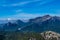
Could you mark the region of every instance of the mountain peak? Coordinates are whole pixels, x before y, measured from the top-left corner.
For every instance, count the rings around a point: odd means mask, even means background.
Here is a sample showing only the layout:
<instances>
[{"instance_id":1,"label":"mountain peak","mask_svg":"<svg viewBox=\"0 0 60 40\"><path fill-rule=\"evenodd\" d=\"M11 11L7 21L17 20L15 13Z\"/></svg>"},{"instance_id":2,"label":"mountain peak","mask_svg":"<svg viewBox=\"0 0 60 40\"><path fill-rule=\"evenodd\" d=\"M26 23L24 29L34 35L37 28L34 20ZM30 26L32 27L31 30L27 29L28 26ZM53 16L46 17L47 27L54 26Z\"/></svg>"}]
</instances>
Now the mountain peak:
<instances>
[{"instance_id":1,"label":"mountain peak","mask_svg":"<svg viewBox=\"0 0 60 40\"><path fill-rule=\"evenodd\" d=\"M52 17L49 15L44 15L46 16L42 16L45 17Z\"/></svg>"}]
</instances>

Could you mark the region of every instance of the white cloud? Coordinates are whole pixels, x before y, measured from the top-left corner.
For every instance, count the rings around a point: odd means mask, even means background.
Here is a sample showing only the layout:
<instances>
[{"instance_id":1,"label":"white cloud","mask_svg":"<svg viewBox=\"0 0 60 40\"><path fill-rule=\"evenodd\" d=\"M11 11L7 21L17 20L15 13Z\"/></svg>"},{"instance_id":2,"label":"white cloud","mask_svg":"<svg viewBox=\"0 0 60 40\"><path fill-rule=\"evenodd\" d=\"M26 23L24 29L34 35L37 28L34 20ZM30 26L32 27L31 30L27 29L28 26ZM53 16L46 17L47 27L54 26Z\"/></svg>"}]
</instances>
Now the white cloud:
<instances>
[{"instance_id":1,"label":"white cloud","mask_svg":"<svg viewBox=\"0 0 60 40\"><path fill-rule=\"evenodd\" d=\"M15 4L11 4L10 6L20 6L30 3L32 1L28 1L24 2L20 2Z\"/></svg>"},{"instance_id":2,"label":"white cloud","mask_svg":"<svg viewBox=\"0 0 60 40\"><path fill-rule=\"evenodd\" d=\"M16 3L7 5L7 4L2 5L3 7L7 7L16 6L23 6L30 3L35 2L41 1L40 4L41 5L46 4L44 3L48 3L55 0L33 0L31 1L27 1Z\"/></svg>"},{"instance_id":3,"label":"white cloud","mask_svg":"<svg viewBox=\"0 0 60 40\"><path fill-rule=\"evenodd\" d=\"M3 17L3 19L7 19L10 20L10 19L14 20L19 19L23 21L28 21L30 19L42 16L46 15L50 15L55 16L56 15L57 17L57 14L51 13L30 13L32 14L28 13L22 13L24 12L20 13L17 12L17 14L8 16L7 17Z\"/></svg>"},{"instance_id":4,"label":"white cloud","mask_svg":"<svg viewBox=\"0 0 60 40\"><path fill-rule=\"evenodd\" d=\"M22 6L27 4L31 2L32 1L24 1L26 2L22 2L11 4L7 5L5 4L1 6L5 7L16 6Z\"/></svg>"},{"instance_id":5,"label":"white cloud","mask_svg":"<svg viewBox=\"0 0 60 40\"><path fill-rule=\"evenodd\" d=\"M38 17L45 15L42 13L30 13L32 14L28 13L20 13L18 14L13 15L9 18L21 19L22 20L26 20ZM49 13L44 13L47 14Z\"/></svg>"},{"instance_id":6,"label":"white cloud","mask_svg":"<svg viewBox=\"0 0 60 40\"><path fill-rule=\"evenodd\" d=\"M34 0L32 1L27 1L16 3L7 5L5 4L1 6L5 7L16 6L21 6L25 5L29 3L40 1L42 0Z\"/></svg>"},{"instance_id":7,"label":"white cloud","mask_svg":"<svg viewBox=\"0 0 60 40\"><path fill-rule=\"evenodd\" d=\"M24 13L20 13L12 16L15 17L24 19L28 19L40 16L40 14L34 14Z\"/></svg>"},{"instance_id":8,"label":"white cloud","mask_svg":"<svg viewBox=\"0 0 60 40\"><path fill-rule=\"evenodd\" d=\"M40 2L40 6L41 5L54 1L55 0L46 0L42 2Z\"/></svg>"},{"instance_id":9,"label":"white cloud","mask_svg":"<svg viewBox=\"0 0 60 40\"><path fill-rule=\"evenodd\" d=\"M20 6L30 3L32 1L24 1L26 2L21 2L12 4L6 5L8 4L1 5L4 7L16 6Z\"/></svg>"},{"instance_id":10,"label":"white cloud","mask_svg":"<svg viewBox=\"0 0 60 40\"><path fill-rule=\"evenodd\" d=\"M19 19L25 22L26 21L28 21L30 19L41 16L43 14L37 14L39 13L34 14L26 13L21 13L13 15L12 15L1 18L0 19L6 20L4 19L10 20L10 19L14 20Z\"/></svg>"},{"instance_id":11,"label":"white cloud","mask_svg":"<svg viewBox=\"0 0 60 40\"><path fill-rule=\"evenodd\" d=\"M6 18L5 16L6 19L11 18L12 20L16 19L14 20L19 19L23 21L28 21L30 19L41 16L41 14L36 13L38 14L34 14L24 13L20 13L18 14L12 15Z\"/></svg>"}]
</instances>

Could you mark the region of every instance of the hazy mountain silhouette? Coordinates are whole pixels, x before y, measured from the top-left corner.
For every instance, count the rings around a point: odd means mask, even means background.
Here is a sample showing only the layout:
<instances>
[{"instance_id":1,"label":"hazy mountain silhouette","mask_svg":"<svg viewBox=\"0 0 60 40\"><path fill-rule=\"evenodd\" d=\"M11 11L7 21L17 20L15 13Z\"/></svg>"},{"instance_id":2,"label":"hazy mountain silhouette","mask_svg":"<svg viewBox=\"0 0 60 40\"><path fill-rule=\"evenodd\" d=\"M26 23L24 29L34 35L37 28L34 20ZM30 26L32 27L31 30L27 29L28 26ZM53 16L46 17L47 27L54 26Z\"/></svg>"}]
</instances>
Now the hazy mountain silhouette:
<instances>
[{"instance_id":1,"label":"hazy mountain silhouette","mask_svg":"<svg viewBox=\"0 0 60 40\"><path fill-rule=\"evenodd\" d=\"M60 28L60 17L56 16L54 16L46 15L42 17L38 17L34 19L30 19L28 23L29 25L22 29L24 31L30 31L39 32L51 30L52 31L60 32L59 30Z\"/></svg>"},{"instance_id":2,"label":"hazy mountain silhouette","mask_svg":"<svg viewBox=\"0 0 60 40\"><path fill-rule=\"evenodd\" d=\"M59 29L60 31L60 17L56 16L44 15L46 16L39 17L32 19L31 19L27 22L26 23L20 20L16 20L12 21L12 20L6 23L3 23L3 25L0 25L0 29L8 31L17 31L19 28L19 31L23 31L28 32L32 31L36 32L49 31L53 31L60 32Z\"/></svg>"}]
</instances>

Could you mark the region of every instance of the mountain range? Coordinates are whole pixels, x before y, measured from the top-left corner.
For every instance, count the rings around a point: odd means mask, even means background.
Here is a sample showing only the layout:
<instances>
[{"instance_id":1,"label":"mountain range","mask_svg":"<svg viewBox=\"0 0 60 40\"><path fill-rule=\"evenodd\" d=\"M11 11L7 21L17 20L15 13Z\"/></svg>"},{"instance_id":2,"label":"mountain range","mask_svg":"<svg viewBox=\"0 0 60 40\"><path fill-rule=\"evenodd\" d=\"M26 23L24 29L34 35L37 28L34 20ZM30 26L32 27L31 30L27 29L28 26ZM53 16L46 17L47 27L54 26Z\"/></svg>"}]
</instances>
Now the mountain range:
<instances>
[{"instance_id":1,"label":"mountain range","mask_svg":"<svg viewBox=\"0 0 60 40\"><path fill-rule=\"evenodd\" d=\"M12 20L8 21L2 20L0 22L0 31L16 31L29 32L39 32L48 31L52 31L59 32L60 33L59 29L60 31L60 17L56 16L44 15L46 16L37 17L33 19L29 19L29 21L28 22L24 22L20 20Z\"/></svg>"}]
</instances>

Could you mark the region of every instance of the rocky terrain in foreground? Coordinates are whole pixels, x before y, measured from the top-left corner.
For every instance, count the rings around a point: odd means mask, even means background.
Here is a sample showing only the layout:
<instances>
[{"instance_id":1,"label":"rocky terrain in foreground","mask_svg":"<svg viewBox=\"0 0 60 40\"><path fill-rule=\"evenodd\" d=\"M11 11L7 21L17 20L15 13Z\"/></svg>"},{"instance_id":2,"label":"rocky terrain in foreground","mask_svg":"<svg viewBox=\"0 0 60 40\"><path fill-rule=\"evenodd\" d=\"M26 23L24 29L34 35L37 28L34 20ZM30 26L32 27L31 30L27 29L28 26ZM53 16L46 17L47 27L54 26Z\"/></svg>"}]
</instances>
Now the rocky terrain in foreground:
<instances>
[{"instance_id":1,"label":"rocky terrain in foreground","mask_svg":"<svg viewBox=\"0 0 60 40\"><path fill-rule=\"evenodd\" d=\"M47 31L40 34L44 37L45 40L60 40L60 34L52 31Z\"/></svg>"}]
</instances>

